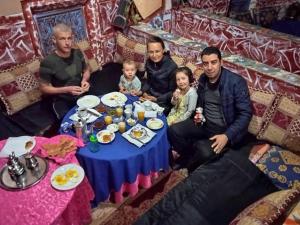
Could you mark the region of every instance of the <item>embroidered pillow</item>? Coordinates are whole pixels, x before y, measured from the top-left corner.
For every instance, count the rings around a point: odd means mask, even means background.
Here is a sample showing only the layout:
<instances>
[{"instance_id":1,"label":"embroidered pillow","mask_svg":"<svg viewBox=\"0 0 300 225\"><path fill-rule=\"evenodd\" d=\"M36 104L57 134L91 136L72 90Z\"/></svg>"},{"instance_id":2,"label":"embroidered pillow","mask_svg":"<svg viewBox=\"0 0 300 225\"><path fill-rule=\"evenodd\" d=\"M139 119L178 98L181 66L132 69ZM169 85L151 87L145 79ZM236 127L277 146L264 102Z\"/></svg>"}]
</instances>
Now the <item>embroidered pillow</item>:
<instances>
[{"instance_id":1,"label":"embroidered pillow","mask_svg":"<svg viewBox=\"0 0 300 225\"><path fill-rule=\"evenodd\" d=\"M277 221L279 217L288 211L294 204L294 203L300 199L300 194L299 190L280 190L282 191L275 192L270 194L255 202L242 211L229 225L243 225L247 224L256 225L270 225Z\"/></svg>"},{"instance_id":2,"label":"embroidered pillow","mask_svg":"<svg viewBox=\"0 0 300 225\"><path fill-rule=\"evenodd\" d=\"M266 140L278 145L279 145L292 151L299 155L300 155L300 104L286 96L282 95L277 102L275 101L271 109L266 116L267 120L264 126L258 135L258 139Z\"/></svg>"},{"instance_id":3,"label":"embroidered pillow","mask_svg":"<svg viewBox=\"0 0 300 225\"><path fill-rule=\"evenodd\" d=\"M275 186L281 189L296 188L300 188L300 156L297 155L289 151L283 149L277 146L272 146L272 148L265 154L263 156L256 164L257 167L267 175Z\"/></svg>"},{"instance_id":4,"label":"embroidered pillow","mask_svg":"<svg viewBox=\"0 0 300 225\"><path fill-rule=\"evenodd\" d=\"M75 44L75 47L77 47L81 50L84 55L86 62L89 66L91 71L91 73L96 71L100 69L101 69L101 67L98 62L95 58L93 52L93 51L88 41L87 40L83 40L78 42Z\"/></svg>"},{"instance_id":5,"label":"embroidered pillow","mask_svg":"<svg viewBox=\"0 0 300 225\"><path fill-rule=\"evenodd\" d=\"M266 121L267 114L271 108L274 101L277 96L277 94L272 92L256 89L251 87L249 87L250 98L252 103L253 109L253 115L249 124L248 129L249 133L250 133L256 136L262 128L264 124L264 121Z\"/></svg>"},{"instance_id":6,"label":"embroidered pillow","mask_svg":"<svg viewBox=\"0 0 300 225\"><path fill-rule=\"evenodd\" d=\"M121 33L119 32L117 33L116 44L116 52L114 56L114 61L120 63L122 63L124 59L126 59L131 60L135 62L139 71L145 71L145 62L147 58L147 47L145 44L139 43L137 41L130 39Z\"/></svg>"},{"instance_id":7,"label":"embroidered pillow","mask_svg":"<svg viewBox=\"0 0 300 225\"><path fill-rule=\"evenodd\" d=\"M40 101L41 97L41 93L39 89L38 75L39 71L40 62L38 59L34 59L26 64L19 65L8 70L2 71L0 73L0 97L4 104L8 115L11 115L25 108L26 107L31 105L36 102Z\"/></svg>"},{"instance_id":8,"label":"embroidered pillow","mask_svg":"<svg viewBox=\"0 0 300 225\"><path fill-rule=\"evenodd\" d=\"M261 144L253 146L251 150L250 149L249 159L251 162L255 164L265 153L271 149L271 146L268 144Z\"/></svg>"}]
</instances>

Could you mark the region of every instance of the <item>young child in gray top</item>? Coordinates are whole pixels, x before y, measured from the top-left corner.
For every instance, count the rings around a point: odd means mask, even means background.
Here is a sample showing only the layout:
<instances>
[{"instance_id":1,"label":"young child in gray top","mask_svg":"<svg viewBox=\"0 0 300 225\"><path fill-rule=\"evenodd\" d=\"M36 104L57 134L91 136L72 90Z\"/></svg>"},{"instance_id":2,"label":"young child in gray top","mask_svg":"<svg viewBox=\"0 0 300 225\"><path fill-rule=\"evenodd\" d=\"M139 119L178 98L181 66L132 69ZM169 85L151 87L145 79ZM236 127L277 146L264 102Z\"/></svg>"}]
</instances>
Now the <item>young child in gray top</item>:
<instances>
[{"instance_id":1,"label":"young child in gray top","mask_svg":"<svg viewBox=\"0 0 300 225\"><path fill-rule=\"evenodd\" d=\"M126 94L130 94L134 96L138 96L142 94L141 89L141 83L137 76L135 75L137 70L136 65L133 61L129 60L125 60L123 63L123 74L120 78L119 87L121 93Z\"/></svg>"}]
</instances>

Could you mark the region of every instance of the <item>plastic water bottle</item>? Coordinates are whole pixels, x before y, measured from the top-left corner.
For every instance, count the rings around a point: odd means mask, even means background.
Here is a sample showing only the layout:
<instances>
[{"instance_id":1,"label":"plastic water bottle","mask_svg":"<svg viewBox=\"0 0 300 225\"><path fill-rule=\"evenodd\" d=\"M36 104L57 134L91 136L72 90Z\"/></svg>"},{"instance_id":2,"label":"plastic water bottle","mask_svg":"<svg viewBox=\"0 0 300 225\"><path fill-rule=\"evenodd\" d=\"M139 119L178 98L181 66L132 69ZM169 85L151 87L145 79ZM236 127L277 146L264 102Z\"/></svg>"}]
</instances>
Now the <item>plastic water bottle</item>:
<instances>
[{"instance_id":1,"label":"plastic water bottle","mask_svg":"<svg viewBox=\"0 0 300 225\"><path fill-rule=\"evenodd\" d=\"M91 136L90 134L89 141L90 141L88 145L89 150L92 152L96 152L100 150L98 142L96 135L92 134Z\"/></svg>"}]
</instances>

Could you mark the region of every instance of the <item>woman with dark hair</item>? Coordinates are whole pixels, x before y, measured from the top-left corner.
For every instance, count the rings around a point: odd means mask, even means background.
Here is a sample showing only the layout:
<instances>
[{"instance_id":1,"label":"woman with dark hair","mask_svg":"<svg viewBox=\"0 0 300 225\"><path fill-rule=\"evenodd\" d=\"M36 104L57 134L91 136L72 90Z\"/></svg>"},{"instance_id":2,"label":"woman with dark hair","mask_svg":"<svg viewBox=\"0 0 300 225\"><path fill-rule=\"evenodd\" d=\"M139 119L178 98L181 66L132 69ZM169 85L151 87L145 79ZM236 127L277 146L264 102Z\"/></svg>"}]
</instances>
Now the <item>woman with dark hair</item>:
<instances>
[{"instance_id":1,"label":"woman with dark hair","mask_svg":"<svg viewBox=\"0 0 300 225\"><path fill-rule=\"evenodd\" d=\"M196 89L190 86L191 84L194 80L192 71L187 67L180 67L175 70L175 72L177 89L173 92L173 95L171 101L173 107L167 118L167 121L169 126L189 118L195 110L197 102L197 97L198 97Z\"/></svg>"},{"instance_id":2,"label":"woman with dark hair","mask_svg":"<svg viewBox=\"0 0 300 225\"><path fill-rule=\"evenodd\" d=\"M172 60L168 52L165 51L165 47L164 43L161 38L157 37L153 37L149 39L147 44L148 58L146 62L146 66L147 78L142 88L143 96L142 94L141 100L149 100L156 103L165 108L164 114L168 114L170 110L171 106L170 102L171 102L172 93L176 88L174 71L177 67L176 63Z\"/></svg>"}]
</instances>

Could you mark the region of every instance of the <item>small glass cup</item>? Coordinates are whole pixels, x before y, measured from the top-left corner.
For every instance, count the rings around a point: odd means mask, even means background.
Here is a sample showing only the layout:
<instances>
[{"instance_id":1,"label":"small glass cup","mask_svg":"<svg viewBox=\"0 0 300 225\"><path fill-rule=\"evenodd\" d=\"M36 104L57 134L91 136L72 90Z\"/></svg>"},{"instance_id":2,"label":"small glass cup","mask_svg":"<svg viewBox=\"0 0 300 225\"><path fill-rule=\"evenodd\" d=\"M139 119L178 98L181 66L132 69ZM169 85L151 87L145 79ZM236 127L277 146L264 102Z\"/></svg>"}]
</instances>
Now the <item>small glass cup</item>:
<instances>
[{"instance_id":1,"label":"small glass cup","mask_svg":"<svg viewBox=\"0 0 300 225\"><path fill-rule=\"evenodd\" d=\"M125 115L126 120L130 118L131 118L132 114L132 110L130 109L125 109L124 113Z\"/></svg>"},{"instance_id":2,"label":"small glass cup","mask_svg":"<svg viewBox=\"0 0 300 225\"><path fill-rule=\"evenodd\" d=\"M107 125L111 124L113 120L112 117L113 116L111 116L108 115L104 117L104 120L106 124Z\"/></svg>"},{"instance_id":3,"label":"small glass cup","mask_svg":"<svg viewBox=\"0 0 300 225\"><path fill-rule=\"evenodd\" d=\"M116 116L121 117L123 114L123 108L121 107L117 107L116 110Z\"/></svg>"},{"instance_id":4,"label":"small glass cup","mask_svg":"<svg viewBox=\"0 0 300 225\"><path fill-rule=\"evenodd\" d=\"M119 131L120 133L124 133L126 130L126 123L124 122L120 122L118 123Z\"/></svg>"},{"instance_id":5,"label":"small glass cup","mask_svg":"<svg viewBox=\"0 0 300 225\"><path fill-rule=\"evenodd\" d=\"M143 109L139 109L137 112L137 116L139 121L142 122L144 121L145 117L145 111Z\"/></svg>"}]
</instances>

